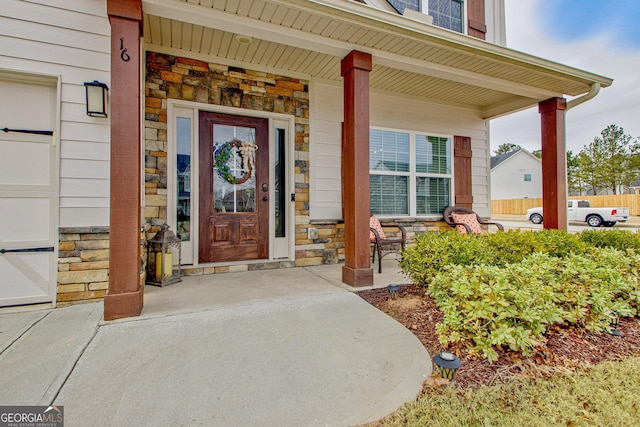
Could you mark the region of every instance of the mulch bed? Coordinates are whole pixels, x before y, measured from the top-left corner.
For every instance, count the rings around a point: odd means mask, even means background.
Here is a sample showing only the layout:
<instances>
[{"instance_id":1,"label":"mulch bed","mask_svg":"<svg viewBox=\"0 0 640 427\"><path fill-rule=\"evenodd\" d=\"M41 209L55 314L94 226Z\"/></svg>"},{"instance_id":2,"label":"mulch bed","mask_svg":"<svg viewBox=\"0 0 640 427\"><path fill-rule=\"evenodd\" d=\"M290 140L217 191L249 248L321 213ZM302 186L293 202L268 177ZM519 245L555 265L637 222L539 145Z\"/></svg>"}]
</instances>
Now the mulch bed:
<instances>
[{"instance_id":1,"label":"mulch bed","mask_svg":"<svg viewBox=\"0 0 640 427\"><path fill-rule=\"evenodd\" d=\"M570 370L605 361L613 361L633 355L640 355L640 318L622 318L616 329L623 335L619 337L608 334L593 334L577 328L553 328L547 333L545 342L531 357L525 358L514 352L503 352L497 360L491 363L479 357L471 357L466 350L455 346L444 348L438 340L435 325L442 320L443 316L431 297L424 295L424 289L415 285L402 285L399 298L395 300L389 299L389 293L385 288L358 292L358 295L371 304L392 317L409 329L423 344L431 356L443 351L455 352L462 362L462 366L456 375L455 382L461 387L488 385L509 381L519 378L531 378L550 375L555 372Z\"/></svg>"}]
</instances>

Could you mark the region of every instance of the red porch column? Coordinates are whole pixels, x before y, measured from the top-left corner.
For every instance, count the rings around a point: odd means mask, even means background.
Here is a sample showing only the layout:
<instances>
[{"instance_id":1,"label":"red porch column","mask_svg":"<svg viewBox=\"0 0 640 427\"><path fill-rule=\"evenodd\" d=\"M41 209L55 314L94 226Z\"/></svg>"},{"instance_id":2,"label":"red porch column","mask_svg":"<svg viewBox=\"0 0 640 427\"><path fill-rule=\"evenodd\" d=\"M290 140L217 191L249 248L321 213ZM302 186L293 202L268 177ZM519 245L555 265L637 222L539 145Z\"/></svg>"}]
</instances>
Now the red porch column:
<instances>
[{"instance_id":1,"label":"red porch column","mask_svg":"<svg viewBox=\"0 0 640 427\"><path fill-rule=\"evenodd\" d=\"M341 74L344 79L344 119L342 143L342 170L343 211L345 226L345 264L342 270L342 281L352 286L368 286L373 284L373 271L370 265L369 221L370 213L369 154L369 73L372 68L372 58L370 54L353 50L341 61Z\"/></svg>"},{"instance_id":2,"label":"red porch column","mask_svg":"<svg viewBox=\"0 0 640 427\"><path fill-rule=\"evenodd\" d=\"M140 212L141 208L140 115L140 43L142 20L142 6L140 0L108 0L107 9L111 25L111 86L110 90L111 116L111 164L110 187L110 213L109 290L104 299L104 319L109 320L140 315L143 303L143 287L140 281Z\"/></svg>"},{"instance_id":3,"label":"red porch column","mask_svg":"<svg viewBox=\"0 0 640 427\"><path fill-rule=\"evenodd\" d=\"M552 98L539 103L539 112L541 116L542 168L543 210L544 220L543 224L545 229L554 229L567 230L567 173L565 139L565 122L566 100L562 98Z\"/></svg>"}]
</instances>

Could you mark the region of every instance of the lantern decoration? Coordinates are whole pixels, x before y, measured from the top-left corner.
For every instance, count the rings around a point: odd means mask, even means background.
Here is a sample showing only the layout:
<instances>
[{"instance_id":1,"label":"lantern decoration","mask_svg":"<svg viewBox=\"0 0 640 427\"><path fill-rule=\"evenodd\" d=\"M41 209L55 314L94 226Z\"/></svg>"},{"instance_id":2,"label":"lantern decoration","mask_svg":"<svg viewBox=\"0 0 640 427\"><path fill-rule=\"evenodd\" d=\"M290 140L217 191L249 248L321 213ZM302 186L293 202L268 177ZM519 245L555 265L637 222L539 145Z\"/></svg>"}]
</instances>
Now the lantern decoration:
<instances>
[{"instance_id":1,"label":"lantern decoration","mask_svg":"<svg viewBox=\"0 0 640 427\"><path fill-rule=\"evenodd\" d=\"M441 352L434 357L434 363L437 367L440 373L441 377L452 381L454 377L457 370L461 365L460 359L453 354L448 352Z\"/></svg>"},{"instance_id":2,"label":"lantern decoration","mask_svg":"<svg viewBox=\"0 0 640 427\"><path fill-rule=\"evenodd\" d=\"M105 118L107 117L107 94L108 88L106 84L94 80L93 82L84 82L86 101L86 113L88 116Z\"/></svg>"},{"instance_id":3,"label":"lantern decoration","mask_svg":"<svg viewBox=\"0 0 640 427\"><path fill-rule=\"evenodd\" d=\"M387 289L390 295L391 299L395 300L396 299L397 299L400 289L400 285L396 284L389 284L387 287Z\"/></svg>"},{"instance_id":4,"label":"lantern decoration","mask_svg":"<svg viewBox=\"0 0 640 427\"><path fill-rule=\"evenodd\" d=\"M170 230L168 225L164 223L154 237L148 240L147 284L153 285L161 287L181 281L181 240ZM175 272L173 266L174 248L177 249L178 261Z\"/></svg>"}]
</instances>

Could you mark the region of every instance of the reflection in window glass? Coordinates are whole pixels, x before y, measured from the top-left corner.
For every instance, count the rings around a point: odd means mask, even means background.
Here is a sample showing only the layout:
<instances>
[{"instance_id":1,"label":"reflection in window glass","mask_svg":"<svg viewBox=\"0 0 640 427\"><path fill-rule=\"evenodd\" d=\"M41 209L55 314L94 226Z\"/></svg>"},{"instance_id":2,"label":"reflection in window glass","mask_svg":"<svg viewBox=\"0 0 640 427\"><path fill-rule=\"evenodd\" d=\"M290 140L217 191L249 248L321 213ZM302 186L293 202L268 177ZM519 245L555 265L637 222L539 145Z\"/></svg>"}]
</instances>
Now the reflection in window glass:
<instances>
[{"instance_id":1,"label":"reflection in window glass","mask_svg":"<svg viewBox=\"0 0 640 427\"><path fill-rule=\"evenodd\" d=\"M382 171L409 172L409 159L410 155L409 148L409 133L370 129L370 170Z\"/></svg>"},{"instance_id":2,"label":"reflection in window glass","mask_svg":"<svg viewBox=\"0 0 640 427\"><path fill-rule=\"evenodd\" d=\"M178 117L176 120L177 138L177 192L177 210L176 214L177 222L177 236L183 241L190 241L191 209L191 118Z\"/></svg>"},{"instance_id":3,"label":"reflection in window glass","mask_svg":"<svg viewBox=\"0 0 640 427\"><path fill-rule=\"evenodd\" d=\"M418 215L441 214L450 204L450 178L445 178L416 177L416 206Z\"/></svg>"},{"instance_id":4,"label":"reflection in window glass","mask_svg":"<svg viewBox=\"0 0 640 427\"><path fill-rule=\"evenodd\" d=\"M378 175L370 175L370 212L377 215L383 214L387 215L396 214L404 215L408 214L408 180L406 176Z\"/></svg>"},{"instance_id":5,"label":"reflection in window glass","mask_svg":"<svg viewBox=\"0 0 640 427\"><path fill-rule=\"evenodd\" d=\"M433 16L433 25L458 32L463 33L463 0L428 0L428 14Z\"/></svg>"},{"instance_id":6,"label":"reflection in window glass","mask_svg":"<svg viewBox=\"0 0 640 427\"><path fill-rule=\"evenodd\" d=\"M275 198L275 237L286 237L286 207L285 167L285 129L275 129L275 176L274 188Z\"/></svg>"},{"instance_id":7,"label":"reflection in window glass","mask_svg":"<svg viewBox=\"0 0 640 427\"><path fill-rule=\"evenodd\" d=\"M404 132L370 129L370 208L372 213L378 215L438 215L451 203L452 155L452 143L451 137L421 134L414 132Z\"/></svg>"},{"instance_id":8,"label":"reflection in window glass","mask_svg":"<svg viewBox=\"0 0 640 427\"><path fill-rule=\"evenodd\" d=\"M416 172L428 173L447 174L451 174L451 149L450 138L422 135L418 134L416 137Z\"/></svg>"},{"instance_id":9,"label":"reflection in window glass","mask_svg":"<svg viewBox=\"0 0 640 427\"><path fill-rule=\"evenodd\" d=\"M213 153L214 181L213 185L214 197L214 211L219 212L235 213L242 212L255 212L256 179L255 174L256 137L254 128L213 124Z\"/></svg>"},{"instance_id":10,"label":"reflection in window glass","mask_svg":"<svg viewBox=\"0 0 640 427\"><path fill-rule=\"evenodd\" d=\"M391 5L399 12L403 14L405 9L409 9L417 11L420 11L420 0L388 0Z\"/></svg>"}]
</instances>

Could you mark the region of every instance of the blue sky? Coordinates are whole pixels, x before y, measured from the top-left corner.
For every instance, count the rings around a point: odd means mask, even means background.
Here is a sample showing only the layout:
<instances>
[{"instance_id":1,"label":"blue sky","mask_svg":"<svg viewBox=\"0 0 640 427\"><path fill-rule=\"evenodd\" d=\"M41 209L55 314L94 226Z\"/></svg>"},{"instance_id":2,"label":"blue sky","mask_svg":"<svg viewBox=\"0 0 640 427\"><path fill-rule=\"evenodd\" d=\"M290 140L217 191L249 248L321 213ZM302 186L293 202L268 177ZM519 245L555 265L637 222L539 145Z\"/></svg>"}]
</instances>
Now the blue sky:
<instances>
[{"instance_id":1,"label":"blue sky","mask_svg":"<svg viewBox=\"0 0 640 427\"><path fill-rule=\"evenodd\" d=\"M557 40L571 41L588 39L596 35L607 34L620 46L632 48L640 48L640 0L547 0L544 5L544 9L538 12L542 14L544 27ZM515 0L506 0L510 3Z\"/></svg>"},{"instance_id":2,"label":"blue sky","mask_svg":"<svg viewBox=\"0 0 640 427\"><path fill-rule=\"evenodd\" d=\"M567 149L577 153L611 123L623 127L627 134L640 138L640 0L505 0L507 36L507 47L614 79L613 86L601 90L597 97L567 112L566 119L566 137ZM491 150L503 143L514 143L532 151L540 148L540 118L536 107L491 121Z\"/></svg>"}]
</instances>

